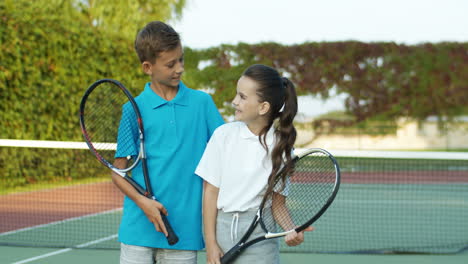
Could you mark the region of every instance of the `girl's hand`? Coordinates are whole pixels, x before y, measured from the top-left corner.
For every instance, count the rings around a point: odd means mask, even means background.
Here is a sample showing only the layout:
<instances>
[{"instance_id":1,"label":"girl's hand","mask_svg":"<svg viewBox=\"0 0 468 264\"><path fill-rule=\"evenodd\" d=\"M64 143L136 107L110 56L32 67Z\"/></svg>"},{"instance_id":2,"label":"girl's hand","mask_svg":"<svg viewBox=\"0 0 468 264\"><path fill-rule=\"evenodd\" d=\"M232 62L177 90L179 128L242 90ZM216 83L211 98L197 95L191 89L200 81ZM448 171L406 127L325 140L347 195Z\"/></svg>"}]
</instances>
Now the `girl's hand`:
<instances>
[{"instance_id":1,"label":"girl's hand","mask_svg":"<svg viewBox=\"0 0 468 264\"><path fill-rule=\"evenodd\" d=\"M224 255L223 252L217 243L213 243L215 244L209 245L207 243L206 252L207 264L220 264L220 258Z\"/></svg>"},{"instance_id":2,"label":"girl's hand","mask_svg":"<svg viewBox=\"0 0 468 264\"><path fill-rule=\"evenodd\" d=\"M315 229L311 226L310 226L298 233L295 231L292 232L287 235L286 234L285 241L288 246L296 246L300 244L304 241L304 232L312 231Z\"/></svg>"}]
</instances>

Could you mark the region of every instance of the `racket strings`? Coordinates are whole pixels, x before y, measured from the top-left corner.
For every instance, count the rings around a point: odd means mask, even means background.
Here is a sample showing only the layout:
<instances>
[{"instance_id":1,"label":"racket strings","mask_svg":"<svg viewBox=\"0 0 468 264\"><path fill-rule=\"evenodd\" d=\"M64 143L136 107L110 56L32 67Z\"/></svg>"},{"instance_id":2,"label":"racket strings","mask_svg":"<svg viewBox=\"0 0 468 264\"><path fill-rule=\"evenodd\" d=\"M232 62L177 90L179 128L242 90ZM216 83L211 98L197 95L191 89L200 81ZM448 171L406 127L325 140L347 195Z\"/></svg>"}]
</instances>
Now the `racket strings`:
<instances>
[{"instance_id":1,"label":"racket strings","mask_svg":"<svg viewBox=\"0 0 468 264\"><path fill-rule=\"evenodd\" d=\"M136 114L131 106L127 97L118 86L109 82L102 82L88 95L85 106L84 113L85 118L84 121L88 139L92 142L95 152L103 159L112 164L116 156L127 159L127 167L132 166L139 151L138 129L136 119Z\"/></svg>"},{"instance_id":2,"label":"racket strings","mask_svg":"<svg viewBox=\"0 0 468 264\"><path fill-rule=\"evenodd\" d=\"M294 171L287 179L285 183L279 180L274 189L276 191L270 194L271 214L267 213L263 210L262 220L265 227L271 232L281 232L290 230L305 224L323 208L332 194L334 189L336 177L335 167L333 162L326 154L319 152L314 152L300 159L296 162Z\"/></svg>"}]
</instances>

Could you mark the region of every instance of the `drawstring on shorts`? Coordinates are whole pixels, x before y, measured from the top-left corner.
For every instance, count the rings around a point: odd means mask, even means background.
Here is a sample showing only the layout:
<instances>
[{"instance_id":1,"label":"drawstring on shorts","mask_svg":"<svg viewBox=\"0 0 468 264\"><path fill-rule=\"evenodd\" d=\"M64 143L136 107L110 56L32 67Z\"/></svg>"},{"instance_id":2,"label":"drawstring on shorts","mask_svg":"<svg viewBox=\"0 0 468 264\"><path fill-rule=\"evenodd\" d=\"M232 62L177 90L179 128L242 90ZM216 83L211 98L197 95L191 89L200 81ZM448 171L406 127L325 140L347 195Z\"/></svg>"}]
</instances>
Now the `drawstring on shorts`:
<instances>
[{"instance_id":1,"label":"drawstring on shorts","mask_svg":"<svg viewBox=\"0 0 468 264\"><path fill-rule=\"evenodd\" d=\"M231 242L234 243L237 241L237 235L239 219L239 213L237 212L235 213L233 213L231 225Z\"/></svg>"}]
</instances>

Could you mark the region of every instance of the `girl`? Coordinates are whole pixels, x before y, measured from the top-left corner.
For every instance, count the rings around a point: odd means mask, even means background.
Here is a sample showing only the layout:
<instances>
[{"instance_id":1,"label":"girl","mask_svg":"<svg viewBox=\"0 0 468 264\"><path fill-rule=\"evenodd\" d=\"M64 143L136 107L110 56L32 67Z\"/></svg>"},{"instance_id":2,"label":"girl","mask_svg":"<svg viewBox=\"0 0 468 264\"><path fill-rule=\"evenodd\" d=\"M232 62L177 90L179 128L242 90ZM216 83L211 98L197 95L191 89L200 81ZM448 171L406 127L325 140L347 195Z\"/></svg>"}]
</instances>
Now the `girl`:
<instances>
[{"instance_id":1,"label":"girl","mask_svg":"<svg viewBox=\"0 0 468 264\"><path fill-rule=\"evenodd\" d=\"M296 136L296 131L293 125L293 120L297 112L297 98L294 85L286 78L280 76L276 69L263 65L253 65L246 70L238 81L236 95L232 103L235 109L235 117L238 122L228 123L217 128L210 140L195 173L204 179L203 219L208 263L220 263L220 257L236 243L249 226L260 204L268 182L273 180L279 169L287 165L291 159L291 155ZM261 242L249 248L236 259L235 263L279 263L279 245L275 239ZM285 238L286 243L290 246L298 245L304 241L303 233L294 233ZM252 236L255 237L263 233L259 226ZM292 170L287 166L286 170Z\"/></svg>"}]
</instances>

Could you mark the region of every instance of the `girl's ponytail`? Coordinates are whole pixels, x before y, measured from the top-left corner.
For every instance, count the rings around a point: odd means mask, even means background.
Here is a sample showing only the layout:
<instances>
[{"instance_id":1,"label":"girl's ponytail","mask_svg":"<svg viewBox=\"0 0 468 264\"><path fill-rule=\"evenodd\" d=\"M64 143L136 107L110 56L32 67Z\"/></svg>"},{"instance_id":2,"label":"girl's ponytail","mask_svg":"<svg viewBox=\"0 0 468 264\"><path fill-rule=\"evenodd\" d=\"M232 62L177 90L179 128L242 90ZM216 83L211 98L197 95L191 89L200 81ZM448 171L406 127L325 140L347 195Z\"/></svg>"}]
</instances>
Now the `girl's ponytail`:
<instances>
[{"instance_id":1,"label":"girl's ponytail","mask_svg":"<svg viewBox=\"0 0 468 264\"><path fill-rule=\"evenodd\" d=\"M276 181L276 175L280 170L284 170L282 174L283 178L294 168L291 164L293 147L296 139L296 130L293 125L293 121L297 111L297 98L294 84L288 79L280 76L277 70L268 66L257 64L249 67L242 75L248 77L257 83L258 87L256 92L262 102L268 102L271 106L268 115L267 125L260 131L259 136L260 143L264 146L267 152L269 152L266 142L266 136L271 127L275 126L275 133L276 143L274 148L271 153L272 165L272 171L269 178L269 182Z\"/></svg>"},{"instance_id":2,"label":"girl's ponytail","mask_svg":"<svg viewBox=\"0 0 468 264\"><path fill-rule=\"evenodd\" d=\"M272 153L273 169L269 180L274 181L277 173L283 167L284 173L281 174L284 179L293 168L291 163L293 147L296 139L297 133L295 128L293 122L298 110L298 106L296 93L294 84L287 78L282 77L282 81L285 92L285 96L284 103L279 113L279 118L275 132L277 141Z\"/></svg>"}]
</instances>

